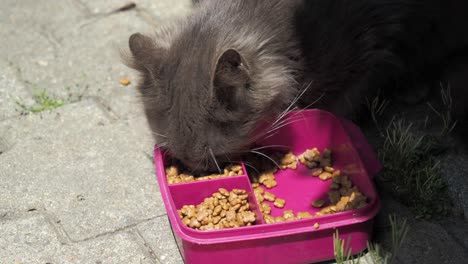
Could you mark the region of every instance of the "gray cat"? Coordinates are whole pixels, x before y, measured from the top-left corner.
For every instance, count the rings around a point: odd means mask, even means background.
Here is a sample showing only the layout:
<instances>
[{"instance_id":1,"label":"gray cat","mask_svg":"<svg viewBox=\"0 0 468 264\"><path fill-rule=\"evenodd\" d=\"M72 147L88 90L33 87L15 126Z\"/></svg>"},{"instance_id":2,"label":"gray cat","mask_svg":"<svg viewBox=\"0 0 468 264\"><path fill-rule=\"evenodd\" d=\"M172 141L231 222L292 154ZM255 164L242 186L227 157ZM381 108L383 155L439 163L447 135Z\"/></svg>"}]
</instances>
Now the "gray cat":
<instances>
[{"instance_id":1,"label":"gray cat","mask_svg":"<svg viewBox=\"0 0 468 264\"><path fill-rule=\"evenodd\" d=\"M374 93L378 88L393 92L413 88L406 86L424 79L428 71L441 64L450 53L463 48L468 41L465 26L456 28L466 17L464 1L418 0L234 0L206 0L201 2L190 16L150 37L137 33L129 38L130 53L127 64L141 73L139 87L148 120L157 140L175 157L196 171L216 169L220 162L238 159L257 138L254 133L259 123L273 118L286 110L315 106L344 116L356 110L366 95Z\"/></svg>"}]
</instances>

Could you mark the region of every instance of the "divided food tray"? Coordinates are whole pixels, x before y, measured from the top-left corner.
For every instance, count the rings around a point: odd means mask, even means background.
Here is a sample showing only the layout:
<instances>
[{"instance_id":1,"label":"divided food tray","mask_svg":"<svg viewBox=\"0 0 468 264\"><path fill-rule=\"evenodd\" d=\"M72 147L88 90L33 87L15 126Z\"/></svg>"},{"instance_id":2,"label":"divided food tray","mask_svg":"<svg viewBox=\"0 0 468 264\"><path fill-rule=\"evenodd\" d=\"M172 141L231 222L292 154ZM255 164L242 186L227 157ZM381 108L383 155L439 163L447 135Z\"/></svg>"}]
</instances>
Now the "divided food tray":
<instances>
[{"instance_id":1,"label":"divided food tray","mask_svg":"<svg viewBox=\"0 0 468 264\"><path fill-rule=\"evenodd\" d=\"M320 110L302 110L288 113L282 121L285 125L257 142L256 146L286 145L297 157L306 150L315 147L321 150L328 148L332 150L333 167L342 171L367 198L367 205L362 208L306 219L270 224L265 224L244 164L242 164L244 175L175 184L168 185L164 166L168 164L164 150L156 147L154 153L157 178L171 225L185 263L266 263L270 264L309 263L333 259L333 235L338 228L340 239L350 239L350 246L353 254L364 250L371 235L373 218L380 209L380 202L371 178L382 168L375 154L358 128L352 123ZM206 231L195 230L184 225L176 211L186 205L195 205L201 203L207 197L218 191L218 188L246 190L251 210L256 214L256 221L252 226ZM270 190L263 188L286 200L286 206L281 209L275 208L271 202L271 216L280 216L284 210L292 210L296 213L307 211L313 215L320 210L311 206L311 201L317 199L327 200L330 182L311 176L310 170L299 162L297 169L280 170L275 174L278 185ZM317 222L320 228L313 228Z\"/></svg>"}]
</instances>

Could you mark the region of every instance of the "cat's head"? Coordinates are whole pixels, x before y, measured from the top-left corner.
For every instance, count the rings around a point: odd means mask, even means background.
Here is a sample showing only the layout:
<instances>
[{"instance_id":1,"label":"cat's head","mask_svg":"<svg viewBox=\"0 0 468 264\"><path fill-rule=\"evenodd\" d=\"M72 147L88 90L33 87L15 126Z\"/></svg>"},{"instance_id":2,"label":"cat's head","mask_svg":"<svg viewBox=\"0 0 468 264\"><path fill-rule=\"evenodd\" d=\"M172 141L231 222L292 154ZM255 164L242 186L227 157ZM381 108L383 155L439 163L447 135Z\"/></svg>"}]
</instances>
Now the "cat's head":
<instances>
[{"instance_id":1,"label":"cat's head","mask_svg":"<svg viewBox=\"0 0 468 264\"><path fill-rule=\"evenodd\" d=\"M271 116L284 109L294 93L291 89L291 74L279 63L273 59L259 56L254 50L239 46L220 45L215 36L192 35L189 31L159 43L157 39L137 33L130 36L129 45L131 54L128 64L140 72L141 78L138 87L142 97L148 121L158 143L162 143L172 156L180 160L193 170L197 171L216 170L215 160L220 163L238 159L239 155L247 151L254 138L253 133L258 123L267 116Z\"/></svg>"}]
</instances>

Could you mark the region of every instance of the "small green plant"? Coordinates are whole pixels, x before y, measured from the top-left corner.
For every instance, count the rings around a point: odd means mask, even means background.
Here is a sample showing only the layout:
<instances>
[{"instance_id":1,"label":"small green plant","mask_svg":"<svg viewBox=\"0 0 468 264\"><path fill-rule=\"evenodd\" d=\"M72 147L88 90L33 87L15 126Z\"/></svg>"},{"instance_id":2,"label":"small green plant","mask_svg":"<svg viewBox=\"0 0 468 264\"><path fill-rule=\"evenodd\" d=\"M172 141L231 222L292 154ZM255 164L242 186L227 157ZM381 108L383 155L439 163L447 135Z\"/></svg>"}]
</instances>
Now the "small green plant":
<instances>
[{"instance_id":1,"label":"small green plant","mask_svg":"<svg viewBox=\"0 0 468 264\"><path fill-rule=\"evenodd\" d=\"M390 215L389 218L391 226L392 238L391 248L389 252L384 252L380 245L367 242L367 248L370 258L367 258L366 263L379 264L391 264L395 263L396 257L399 250L400 250L409 230L409 227L406 220L399 221L395 215ZM348 237L347 241L339 238L338 230L333 234L334 252L335 260L337 264L359 264L363 258L363 253L358 254L354 259L351 255L352 250L349 245L352 238Z\"/></svg>"},{"instance_id":2,"label":"small green plant","mask_svg":"<svg viewBox=\"0 0 468 264\"><path fill-rule=\"evenodd\" d=\"M413 124L407 124L402 120L392 120L384 133L385 138L382 146L378 151L385 168L381 176L381 180L391 183L392 188L399 200L411 207L418 217L430 217L436 214L438 215L445 214L449 211L450 200L446 192L446 185L441 176L441 167L438 158L439 153L444 152L444 147L438 138L430 135L419 135L414 132L412 128Z\"/></svg>"},{"instance_id":3,"label":"small green plant","mask_svg":"<svg viewBox=\"0 0 468 264\"><path fill-rule=\"evenodd\" d=\"M17 100L16 103L21 109L27 112L34 113L42 112L42 111L55 109L64 105L64 104L63 100L57 99L54 98L48 95L45 90L40 91L38 89L33 95L33 99L36 103L32 106L27 106L23 103Z\"/></svg>"},{"instance_id":4,"label":"small green plant","mask_svg":"<svg viewBox=\"0 0 468 264\"><path fill-rule=\"evenodd\" d=\"M390 102L387 100L382 99L378 96L376 96L371 102L367 97L366 100L366 104L368 108L373 122L376 127L379 131L382 136L382 132L380 129L379 123L379 119L382 117Z\"/></svg>"},{"instance_id":5,"label":"small green plant","mask_svg":"<svg viewBox=\"0 0 468 264\"><path fill-rule=\"evenodd\" d=\"M447 86L446 90L441 83L440 85L441 87L440 95L441 93L441 98L444 109L442 110L437 110L432 104L428 103L427 103L430 108L440 119L442 123L442 129L440 133L442 137L443 136L446 135L453 131L457 123L457 120L454 120L452 116L452 111L451 113L453 103L452 98L450 92L450 85L447 85Z\"/></svg>"},{"instance_id":6,"label":"small green plant","mask_svg":"<svg viewBox=\"0 0 468 264\"><path fill-rule=\"evenodd\" d=\"M339 238L339 233L337 229L336 231L333 235L334 248L334 252L335 260L337 264L342 264L349 263L356 264L360 263L360 259L362 255L363 254L358 254L357 258L353 258L352 255L352 250L350 246L351 237L348 237L347 241L345 243L345 240Z\"/></svg>"}]
</instances>

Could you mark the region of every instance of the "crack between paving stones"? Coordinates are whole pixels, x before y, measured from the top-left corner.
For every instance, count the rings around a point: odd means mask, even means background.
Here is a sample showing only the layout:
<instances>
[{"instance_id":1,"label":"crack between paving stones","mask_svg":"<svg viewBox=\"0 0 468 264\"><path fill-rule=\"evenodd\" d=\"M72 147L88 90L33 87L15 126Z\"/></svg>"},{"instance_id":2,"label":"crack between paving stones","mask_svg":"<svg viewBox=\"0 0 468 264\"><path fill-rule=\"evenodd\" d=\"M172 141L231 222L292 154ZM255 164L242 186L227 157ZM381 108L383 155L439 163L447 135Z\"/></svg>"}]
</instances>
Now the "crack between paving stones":
<instances>
[{"instance_id":1,"label":"crack between paving stones","mask_svg":"<svg viewBox=\"0 0 468 264\"><path fill-rule=\"evenodd\" d=\"M61 244L70 244L73 242L72 240L65 231L65 230L54 215L50 213L45 209L44 210L43 214L46 220L47 220L54 230Z\"/></svg>"},{"instance_id":2,"label":"crack between paving stones","mask_svg":"<svg viewBox=\"0 0 468 264\"><path fill-rule=\"evenodd\" d=\"M116 229L112 231L109 231L90 237L80 240L76 240L71 238L69 239L74 243L84 242L103 237L105 237L130 230L138 225L139 225L146 222L157 219L157 218L162 216L164 215L159 215L157 216L145 219L135 223L119 228Z\"/></svg>"},{"instance_id":3,"label":"crack between paving stones","mask_svg":"<svg viewBox=\"0 0 468 264\"><path fill-rule=\"evenodd\" d=\"M83 12L83 15L88 17L92 16L92 12L88 6L81 1L80 0L76 0L72 3L79 9Z\"/></svg>"},{"instance_id":4,"label":"crack between paving stones","mask_svg":"<svg viewBox=\"0 0 468 264\"><path fill-rule=\"evenodd\" d=\"M157 256L139 231L137 226L137 228L135 228L134 233L139 241L137 242L141 245L140 246L144 248L146 253L148 254L151 260L155 260L155 262L153 261L155 263L160 264L162 263L158 256Z\"/></svg>"},{"instance_id":5,"label":"crack between paving stones","mask_svg":"<svg viewBox=\"0 0 468 264\"><path fill-rule=\"evenodd\" d=\"M117 113L113 111L111 107L106 104L104 100L100 97L96 96L90 96L85 98L91 99L97 104L98 108L100 108L104 113L109 120L113 123L123 118L117 114Z\"/></svg>"}]
</instances>

